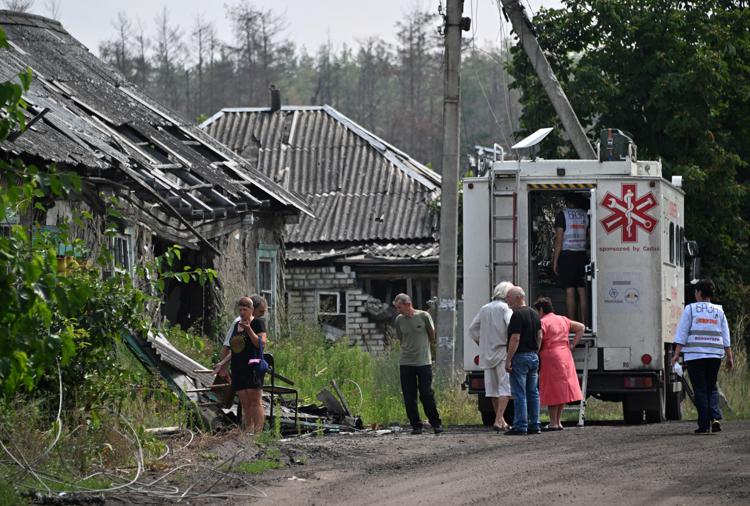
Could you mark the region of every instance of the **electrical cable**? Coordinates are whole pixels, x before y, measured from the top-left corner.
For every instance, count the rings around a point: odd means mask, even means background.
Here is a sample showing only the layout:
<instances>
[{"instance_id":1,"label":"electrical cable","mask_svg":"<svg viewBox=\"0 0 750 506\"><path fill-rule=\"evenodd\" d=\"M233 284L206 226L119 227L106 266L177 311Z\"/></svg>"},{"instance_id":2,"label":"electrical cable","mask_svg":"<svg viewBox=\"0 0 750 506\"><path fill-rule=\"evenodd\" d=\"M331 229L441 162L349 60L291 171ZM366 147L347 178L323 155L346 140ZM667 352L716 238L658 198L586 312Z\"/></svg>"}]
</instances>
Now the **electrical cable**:
<instances>
[{"instance_id":1,"label":"electrical cable","mask_svg":"<svg viewBox=\"0 0 750 506\"><path fill-rule=\"evenodd\" d=\"M347 379L344 380L353 383L357 388L359 392L360 398L360 402L356 410L358 412L360 412L364 401L362 388L361 388L359 384L353 380L347 378Z\"/></svg>"}]
</instances>

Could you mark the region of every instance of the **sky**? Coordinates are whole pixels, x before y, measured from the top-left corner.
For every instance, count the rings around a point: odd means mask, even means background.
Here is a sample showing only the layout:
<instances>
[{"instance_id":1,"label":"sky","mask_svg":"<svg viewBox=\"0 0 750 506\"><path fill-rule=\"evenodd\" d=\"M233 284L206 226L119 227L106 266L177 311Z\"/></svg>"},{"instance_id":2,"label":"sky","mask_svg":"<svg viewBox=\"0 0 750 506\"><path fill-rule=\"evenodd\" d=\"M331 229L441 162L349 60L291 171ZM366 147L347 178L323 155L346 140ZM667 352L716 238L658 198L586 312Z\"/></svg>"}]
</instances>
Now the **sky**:
<instances>
[{"instance_id":1,"label":"sky","mask_svg":"<svg viewBox=\"0 0 750 506\"><path fill-rule=\"evenodd\" d=\"M389 41L393 40L396 22L415 7L436 12L439 0L248 0L251 5L283 15L287 22L287 27L282 36L292 40L312 53L328 40L338 49L344 44L356 47L357 41L373 36L379 36ZM189 33L197 18L214 21L221 40L231 41L231 28L225 17L225 6L237 4L240 0L36 0L31 12L47 16L51 15L47 5L54 1L59 5L59 19L70 33L96 53L100 42L112 37L114 33L113 23L119 12L124 12L133 20L140 20L146 34L155 33L155 19L165 6L173 23L181 27L183 34ZM464 0L464 15L472 18L472 29L478 44L484 46L497 43L502 30L495 0ZM560 0L521 0L527 9L536 12L540 6L558 8L562 5Z\"/></svg>"}]
</instances>

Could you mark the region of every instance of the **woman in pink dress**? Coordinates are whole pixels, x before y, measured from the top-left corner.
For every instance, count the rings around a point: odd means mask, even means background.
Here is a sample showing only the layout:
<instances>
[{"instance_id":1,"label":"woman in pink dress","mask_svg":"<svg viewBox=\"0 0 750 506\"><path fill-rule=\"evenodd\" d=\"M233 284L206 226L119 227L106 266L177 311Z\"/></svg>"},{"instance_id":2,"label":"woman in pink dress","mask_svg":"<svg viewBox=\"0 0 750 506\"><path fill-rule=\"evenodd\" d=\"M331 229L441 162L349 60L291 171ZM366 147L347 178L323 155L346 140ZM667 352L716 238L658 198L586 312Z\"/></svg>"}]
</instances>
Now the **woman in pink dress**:
<instances>
[{"instance_id":1,"label":"woman in pink dress","mask_svg":"<svg viewBox=\"0 0 750 506\"><path fill-rule=\"evenodd\" d=\"M566 317L555 314L550 298L542 297L533 304L541 319L543 335L539 358L540 365L539 380L540 404L548 406L549 411L550 423L544 430L563 430L560 420L564 404L581 400L582 394L571 350L580 342L585 328L582 323L570 320ZM575 334L573 343L569 344L569 334L572 330Z\"/></svg>"}]
</instances>

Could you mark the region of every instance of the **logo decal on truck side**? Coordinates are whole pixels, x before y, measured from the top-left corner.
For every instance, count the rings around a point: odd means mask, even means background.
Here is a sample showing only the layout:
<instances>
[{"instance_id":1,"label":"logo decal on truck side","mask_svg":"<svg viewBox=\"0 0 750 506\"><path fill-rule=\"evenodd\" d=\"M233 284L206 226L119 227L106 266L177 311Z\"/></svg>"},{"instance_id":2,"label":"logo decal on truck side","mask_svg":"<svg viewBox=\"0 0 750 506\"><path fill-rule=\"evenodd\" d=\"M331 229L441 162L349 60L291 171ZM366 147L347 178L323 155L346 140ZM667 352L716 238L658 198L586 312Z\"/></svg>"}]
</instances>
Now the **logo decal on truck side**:
<instances>
[{"instance_id":1,"label":"logo decal on truck side","mask_svg":"<svg viewBox=\"0 0 750 506\"><path fill-rule=\"evenodd\" d=\"M607 234L621 227L622 242L638 242L638 229L641 228L650 234L656 226L658 220L647 212L657 206L657 201L652 191L637 198L637 184L622 184L621 197L616 196L609 192L602 199L601 206L610 211L610 215L600 220Z\"/></svg>"}]
</instances>

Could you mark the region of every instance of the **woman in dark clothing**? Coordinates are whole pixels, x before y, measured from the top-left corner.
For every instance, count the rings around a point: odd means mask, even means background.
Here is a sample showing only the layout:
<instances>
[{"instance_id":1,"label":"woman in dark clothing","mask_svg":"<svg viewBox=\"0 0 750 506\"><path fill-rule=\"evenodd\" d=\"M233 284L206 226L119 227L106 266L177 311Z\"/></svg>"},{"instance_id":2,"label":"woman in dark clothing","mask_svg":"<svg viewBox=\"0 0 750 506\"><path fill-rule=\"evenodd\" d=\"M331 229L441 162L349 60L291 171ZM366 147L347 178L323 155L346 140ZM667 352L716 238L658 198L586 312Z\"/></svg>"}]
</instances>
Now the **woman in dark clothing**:
<instances>
[{"instance_id":1,"label":"woman in dark clothing","mask_svg":"<svg viewBox=\"0 0 750 506\"><path fill-rule=\"evenodd\" d=\"M231 381L233 391L237 392L243 412L243 420L244 430L253 433L262 432L265 418L262 402L262 396L263 374L258 371L257 363L261 357L261 343L264 348L267 341L265 321L261 319L267 311L267 303L262 297L255 295L251 297L241 297L238 303L239 315L232 323L227 332L222 351L222 360L216 365L214 370L216 374ZM231 378L226 365L231 362Z\"/></svg>"}]
</instances>

